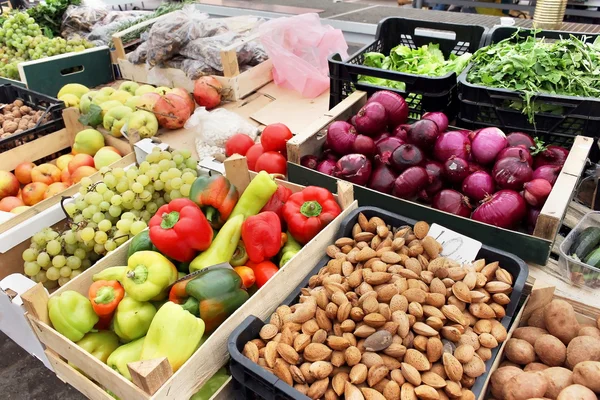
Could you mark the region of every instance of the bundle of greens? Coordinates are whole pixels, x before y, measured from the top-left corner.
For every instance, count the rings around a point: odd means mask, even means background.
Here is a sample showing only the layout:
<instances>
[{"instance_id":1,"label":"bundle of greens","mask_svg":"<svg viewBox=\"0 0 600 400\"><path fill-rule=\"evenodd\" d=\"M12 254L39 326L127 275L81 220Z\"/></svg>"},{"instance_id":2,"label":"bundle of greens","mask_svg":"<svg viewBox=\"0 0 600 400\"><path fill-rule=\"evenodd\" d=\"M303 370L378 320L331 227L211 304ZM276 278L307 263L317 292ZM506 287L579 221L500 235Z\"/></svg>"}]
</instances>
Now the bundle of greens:
<instances>
[{"instance_id":1,"label":"bundle of greens","mask_svg":"<svg viewBox=\"0 0 600 400\"><path fill-rule=\"evenodd\" d=\"M60 31L63 15L70 5L80 5L82 0L47 0L27 10L27 12L41 28L44 35L50 38L56 37L60 37Z\"/></svg>"},{"instance_id":2,"label":"bundle of greens","mask_svg":"<svg viewBox=\"0 0 600 400\"><path fill-rule=\"evenodd\" d=\"M598 37L592 44L573 36L554 41L548 41L535 35L523 39L517 31L512 37L478 50L472 57L472 66L467 75L468 82L489 87L516 90L522 94L523 102L515 102L522 104L522 112L527 115L530 123L534 123L534 114L541 108L533 104L532 98L539 93L587 97L600 97L600 41Z\"/></svg>"},{"instance_id":3,"label":"bundle of greens","mask_svg":"<svg viewBox=\"0 0 600 400\"><path fill-rule=\"evenodd\" d=\"M443 76L451 72L460 73L467 65L472 55L468 53L458 56L451 54L447 60L437 44L430 44L415 49L402 45L397 46L392 49L389 56L376 52L365 53L363 65L388 70L419 75L434 76ZM401 82L366 76L359 76L359 82L369 83L380 86L385 86L401 90L405 90L405 84Z\"/></svg>"}]
</instances>

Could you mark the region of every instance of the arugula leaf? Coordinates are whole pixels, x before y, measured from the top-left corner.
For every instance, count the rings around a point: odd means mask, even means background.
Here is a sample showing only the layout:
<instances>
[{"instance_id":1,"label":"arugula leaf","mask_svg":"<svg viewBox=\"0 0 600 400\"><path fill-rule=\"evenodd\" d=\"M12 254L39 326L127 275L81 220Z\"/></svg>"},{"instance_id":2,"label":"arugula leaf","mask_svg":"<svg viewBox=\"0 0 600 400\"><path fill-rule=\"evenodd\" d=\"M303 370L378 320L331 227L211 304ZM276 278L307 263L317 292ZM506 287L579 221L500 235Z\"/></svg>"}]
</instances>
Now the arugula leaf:
<instances>
[{"instance_id":1,"label":"arugula leaf","mask_svg":"<svg viewBox=\"0 0 600 400\"><path fill-rule=\"evenodd\" d=\"M102 111L101 107L95 104L91 104L90 109L87 114L83 114L79 117L78 121L86 126L91 126L94 128L101 124L102 124Z\"/></svg>"}]
</instances>

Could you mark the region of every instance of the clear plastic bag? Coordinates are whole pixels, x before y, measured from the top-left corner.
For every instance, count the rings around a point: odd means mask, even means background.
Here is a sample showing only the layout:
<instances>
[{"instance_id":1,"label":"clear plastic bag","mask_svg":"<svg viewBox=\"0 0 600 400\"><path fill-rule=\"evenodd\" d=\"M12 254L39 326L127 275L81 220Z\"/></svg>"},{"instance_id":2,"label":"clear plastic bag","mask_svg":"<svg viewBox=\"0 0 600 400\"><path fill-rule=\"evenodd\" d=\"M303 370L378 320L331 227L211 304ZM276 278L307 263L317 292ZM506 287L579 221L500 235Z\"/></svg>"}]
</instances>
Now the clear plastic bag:
<instances>
[{"instance_id":1,"label":"clear plastic bag","mask_svg":"<svg viewBox=\"0 0 600 400\"><path fill-rule=\"evenodd\" d=\"M261 41L269 57L273 63L273 77L276 84L298 91L305 97L312 98L316 97L329 88L328 65L328 57L334 53L339 53L343 58L347 58L347 51L348 47L341 30L335 29L327 25L322 25L319 16L315 13L309 13L290 17L273 19L262 24L259 28L261 35Z\"/></svg>"},{"instance_id":2,"label":"clear plastic bag","mask_svg":"<svg viewBox=\"0 0 600 400\"><path fill-rule=\"evenodd\" d=\"M181 50L181 54L189 59L202 60L212 69L222 72L223 68L221 60L221 49L240 40L242 36L234 32L228 32L217 36L201 38L194 40L189 43ZM236 48L239 65L249 64L253 57L252 48L247 42Z\"/></svg>"},{"instance_id":3,"label":"clear plastic bag","mask_svg":"<svg viewBox=\"0 0 600 400\"><path fill-rule=\"evenodd\" d=\"M94 25L102 21L110 11L104 7L78 6L70 5L63 15L61 26L61 35L64 37L70 37L75 34L78 34L84 36L92 30Z\"/></svg>"}]
</instances>

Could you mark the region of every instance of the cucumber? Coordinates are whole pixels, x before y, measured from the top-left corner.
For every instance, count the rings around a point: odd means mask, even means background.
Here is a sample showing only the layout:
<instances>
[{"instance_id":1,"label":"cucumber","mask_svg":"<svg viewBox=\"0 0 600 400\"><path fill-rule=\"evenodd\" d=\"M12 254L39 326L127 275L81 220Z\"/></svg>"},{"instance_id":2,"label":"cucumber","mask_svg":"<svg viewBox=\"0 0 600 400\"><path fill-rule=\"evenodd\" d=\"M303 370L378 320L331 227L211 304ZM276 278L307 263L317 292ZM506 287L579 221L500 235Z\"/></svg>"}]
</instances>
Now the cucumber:
<instances>
[{"instance_id":1,"label":"cucumber","mask_svg":"<svg viewBox=\"0 0 600 400\"><path fill-rule=\"evenodd\" d=\"M157 251L156 247L151 243L149 236L149 230L146 229L134 236L133 240L130 244L128 251L128 258L136 252L141 251Z\"/></svg>"},{"instance_id":2,"label":"cucumber","mask_svg":"<svg viewBox=\"0 0 600 400\"><path fill-rule=\"evenodd\" d=\"M589 254L584 260L585 263L592 266L596 267L600 267L600 248L596 248L591 252Z\"/></svg>"},{"instance_id":3,"label":"cucumber","mask_svg":"<svg viewBox=\"0 0 600 400\"><path fill-rule=\"evenodd\" d=\"M584 229L575 240L570 250L570 254L575 254L580 259L585 259L587 255L591 253L593 249L597 247L600 242L600 228L596 227L589 227Z\"/></svg>"}]
</instances>

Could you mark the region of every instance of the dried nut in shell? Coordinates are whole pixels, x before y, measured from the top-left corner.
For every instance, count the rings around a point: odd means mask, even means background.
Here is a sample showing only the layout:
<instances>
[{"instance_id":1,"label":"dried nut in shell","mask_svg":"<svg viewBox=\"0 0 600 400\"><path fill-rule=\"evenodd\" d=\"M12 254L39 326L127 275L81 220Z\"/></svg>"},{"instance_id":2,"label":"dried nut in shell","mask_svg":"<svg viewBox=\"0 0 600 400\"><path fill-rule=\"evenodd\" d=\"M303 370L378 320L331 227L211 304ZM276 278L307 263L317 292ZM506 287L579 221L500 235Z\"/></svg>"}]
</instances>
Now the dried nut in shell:
<instances>
[{"instance_id":1,"label":"dried nut in shell","mask_svg":"<svg viewBox=\"0 0 600 400\"><path fill-rule=\"evenodd\" d=\"M365 340L364 345L366 351L373 352L381 351L387 348L392 342L392 336L389 331L384 330L380 330L382 331L378 331L371 335Z\"/></svg>"},{"instance_id":2,"label":"dried nut in shell","mask_svg":"<svg viewBox=\"0 0 600 400\"><path fill-rule=\"evenodd\" d=\"M468 345L459 345L454 352L454 356L460 363L465 364L471 361L475 353L475 349L472 346Z\"/></svg>"},{"instance_id":3,"label":"dried nut in shell","mask_svg":"<svg viewBox=\"0 0 600 400\"><path fill-rule=\"evenodd\" d=\"M280 356L289 364L290 364L294 365L298 363L299 359L299 354L295 351L293 347L285 343L279 343L278 342L277 347L276 349Z\"/></svg>"},{"instance_id":4,"label":"dried nut in shell","mask_svg":"<svg viewBox=\"0 0 600 400\"><path fill-rule=\"evenodd\" d=\"M498 346L498 343L494 336L489 333L482 333L479 337L479 341L481 345L482 346L490 349L494 348Z\"/></svg>"},{"instance_id":5,"label":"dried nut in shell","mask_svg":"<svg viewBox=\"0 0 600 400\"><path fill-rule=\"evenodd\" d=\"M448 353L444 353L443 357L443 361L444 369L449 379L456 382L459 382L463 374L463 367L461 363L452 355Z\"/></svg>"},{"instance_id":6,"label":"dried nut in shell","mask_svg":"<svg viewBox=\"0 0 600 400\"><path fill-rule=\"evenodd\" d=\"M350 382L353 384L360 384L366 381L368 372L368 369L366 365L360 363L353 366L349 374Z\"/></svg>"},{"instance_id":7,"label":"dried nut in shell","mask_svg":"<svg viewBox=\"0 0 600 400\"><path fill-rule=\"evenodd\" d=\"M262 339L267 340L271 339L275 337L279 331L279 330L276 325L270 324L265 324L261 329L259 333L259 335Z\"/></svg>"},{"instance_id":8,"label":"dried nut in shell","mask_svg":"<svg viewBox=\"0 0 600 400\"><path fill-rule=\"evenodd\" d=\"M328 378L324 378L324 379L316 381L311 385L307 393L307 396L313 399L318 399L322 397L325 393L326 392L329 385L329 380Z\"/></svg>"},{"instance_id":9,"label":"dried nut in shell","mask_svg":"<svg viewBox=\"0 0 600 400\"><path fill-rule=\"evenodd\" d=\"M485 288L488 292L492 294L499 293L507 293L511 291L512 289L511 285L507 283L500 281L491 281L493 282L488 282L485 286Z\"/></svg>"},{"instance_id":10,"label":"dried nut in shell","mask_svg":"<svg viewBox=\"0 0 600 400\"><path fill-rule=\"evenodd\" d=\"M484 362L478 356L474 356L472 360L468 363L463 366L464 374L472 378L476 378L480 376L485 373L486 369Z\"/></svg>"},{"instance_id":11,"label":"dried nut in shell","mask_svg":"<svg viewBox=\"0 0 600 400\"><path fill-rule=\"evenodd\" d=\"M407 349L406 353L404 357L404 362L409 364L419 371L426 371L430 369L431 365L429 361L425 355L417 350L413 349Z\"/></svg>"},{"instance_id":12,"label":"dried nut in shell","mask_svg":"<svg viewBox=\"0 0 600 400\"><path fill-rule=\"evenodd\" d=\"M362 355L360 351L357 347L353 346L351 346L345 350L344 354L346 362L347 365L351 367L359 363L361 359Z\"/></svg>"},{"instance_id":13,"label":"dried nut in shell","mask_svg":"<svg viewBox=\"0 0 600 400\"><path fill-rule=\"evenodd\" d=\"M413 366L405 362L401 364L401 371L402 375L406 381L413 385L417 386L421 384L422 380L421 375L417 369Z\"/></svg>"},{"instance_id":14,"label":"dried nut in shell","mask_svg":"<svg viewBox=\"0 0 600 400\"><path fill-rule=\"evenodd\" d=\"M293 381L292 376L289 369L289 365L282 359L277 359L273 368L273 373L279 378L285 382L289 385L293 385Z\"/></svg>"},{"instance_id":15,"label":"dried nut in shell","mask_svg":"<svg viewBox=\"0 0 600 400\"><path fill-rule=\"evenodd\" d=\"M429 231L429 225L427 222L423 221L419 221L414 225L413 229L413 233L418 239L422 239L426 237Z\"/></svg>"},{"instance_id":16,"label":"dried nut in shell","mask_svg":"<svg viewBox=\"0 0 600 400\"><path fill-rule=\"evenodd\" d=\"M318 361L311 364L309 370L311 374L316 380L320 380L325 378L329 376L333 370L333 365L326 361Z\"/></svg>"},{"instance_id":17,"label":"dried nut in shell","mask_svg":"<svg viewBox=\"0 0 600 400\"><path fill-rule=\"evenodd\" d=\"M466 303L470 303L471 301L470 289L469 288L464 282L461 281L457 281L452 287L452 291L455 297L462 301Z\"/></svg>"},{"instance_id":18,"label":"dried nut in shell","mask_svg":"<svg viewBox=\"0 0 600 400\"><path fill-rule=\"evenodd\" d=\"M413 325L412 329L416 334L425 336L429 337L438 335L438 331L437 331L428 325L422 322L417 322Z\"/></svg>"},{"instance_id":19,"label":"dried nut in shell","mask_svg":"<svg viewBox=\"0 0 600 400\"><path fill-rule=\"evenodd\" d=\"M377 313L371 313L366 315L363 319L363 322L369 326L374 328L378 328L384 325L387 320L381 314Z\"/></svg>"},{"instance_id":20,"label":"dried nut in shell","mask_svg":"<svg viewBox=\"0 0 600 400\"><path fill-rule=\"evenodd\" d=\"M372 387L378 383L387 376L388 372L389 372L388 368L384 365L374 365L368 369L367 380L368 385Z\"/></svg>"},{"instance_id":21,"label":"dried nut in shell","mask_svg":"<svg viewBox=\"0 0 600 400\"><path fill-rule=\"evenodd\" d=\"M422 400L437 400L439 399L439 395L436 390L432 387L427 385L420 385L415 388L414 391L418 398Z\"/></svg>"},{"instance_id":22,"label":"dried nut in shell","mask_svg":"<svg viewBox=\"0 0 600 400\"><path fill-rule=\"evenodd\" d=\"M432 387L436 389L438 389L442 388L446 386L446 382L442 377L435 373L430 371L426 372L424 372L421 377L423 383Z\"/></svg>"},{"instance_id":23,"label":"dried nut in shell","mask_svg":"<svg viewBox=\"0 0 600 400\"><path fill-rule=\"evenodd\" d=\"M254 363L258 363L259 357L259 350L255 343L251 342L247 342L244 347L242 354L248 358Z\"/></svg>"},{"instance_id":24,"label":"dried nut in shell","mask_svg":"<svg viewBox=\"0 0 600 400\"><path fill-rule=\"evenodd\" d=\"M313 362L327 360L331 356L332 350L323 344L317 343L311 343L304 349L303 355L305 360Z\"/></svg>"},{"instance_id":25,"label":"dried nut in shell","mask_svg":"<svg viewBox=\"0 0 600 400\"><path fill-rule=\"evenodd\" d=\"M426 352L427 358L431 364L437 361L442 357L443 351L443 343L439 338L435 337L430 337L428 340Z\"/></svg>"}]
</instances>

